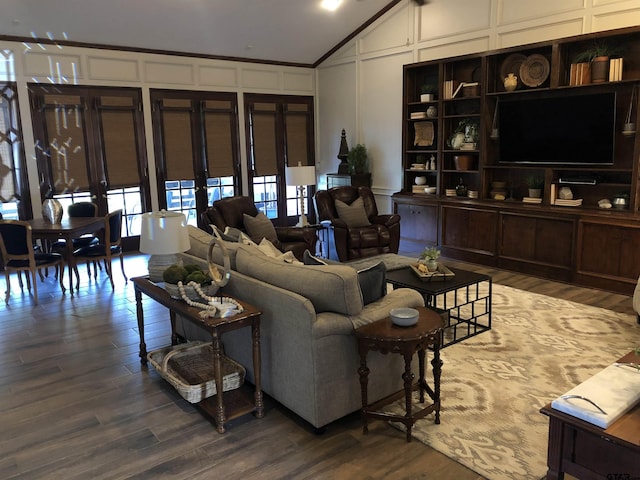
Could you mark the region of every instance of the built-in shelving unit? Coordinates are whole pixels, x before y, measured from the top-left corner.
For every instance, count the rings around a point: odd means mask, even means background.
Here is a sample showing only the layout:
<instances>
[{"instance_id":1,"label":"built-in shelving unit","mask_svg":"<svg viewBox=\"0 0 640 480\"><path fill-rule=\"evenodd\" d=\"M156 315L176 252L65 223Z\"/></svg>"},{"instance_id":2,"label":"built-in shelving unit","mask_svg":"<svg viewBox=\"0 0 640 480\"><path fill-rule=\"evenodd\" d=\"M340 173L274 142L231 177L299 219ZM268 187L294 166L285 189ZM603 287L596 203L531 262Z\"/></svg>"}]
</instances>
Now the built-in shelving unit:
<instances>
[{"instance_id":1,"label":"built-in shelving unit","mask_svg":"<svg viewBox=\"0 0 640 480\"><path fill-rule=\"evenodd\" d=\"M529 272L612 290L629 292L640 273L640 253L622 248L633 257L620 260L621 251L610 252L607 267L587 257L599 248L607 249L605 239L612 242L611 231L631 233L628 238L634 238L640 230L640 133L622 134L634 90L636 89L631 121L640 126L640 27L633 27L475 54L405 65L403 101L403 189L393 196L397 212L404 213L402 240L421 244L428 240L441 246L447 256ZM502 158L500 135L496 120L497 106L518 100L561 102L570 96L600 94L615 96L615 117L612 162L592 165L555 162L526 163ZM620 80L597 83L577 82L575 58L597 42L621 45L623 64ZM533 176L543 179L542 200L536 204L524 203L523 198L528 197L527 179ZM503 78L524 63L531 68L523 70L527 75L512 92L506 90ZM579 206L557 205L556 199L562 186L570 186L574 198L583 199ZM598 201L626 194L628 205L622 209L602 209ZM436 100L420 103L420 90L425 83L438 85ZM418 176L425 176L428 186L436 187L436 193L428 194L415 185ZM425 163L432 156L437 160L433 170L415 170L414 163ZM473 197L456 195L451 192L461 181ZM543 247L563 252L564 257L544 256ZM411 222L425 222L438 231L427 231ZM484 228L483 233L463 231L473 225ZM433 142L423 141L426 131L432 131ZM468 132L464 124L476 124L477 132ZM500 183L504 185L504 195L494 187ZM467 136L462 140L454 135L460 131ZM635 266L627 267L630 260Z\"/></svg>"}]
</instances>

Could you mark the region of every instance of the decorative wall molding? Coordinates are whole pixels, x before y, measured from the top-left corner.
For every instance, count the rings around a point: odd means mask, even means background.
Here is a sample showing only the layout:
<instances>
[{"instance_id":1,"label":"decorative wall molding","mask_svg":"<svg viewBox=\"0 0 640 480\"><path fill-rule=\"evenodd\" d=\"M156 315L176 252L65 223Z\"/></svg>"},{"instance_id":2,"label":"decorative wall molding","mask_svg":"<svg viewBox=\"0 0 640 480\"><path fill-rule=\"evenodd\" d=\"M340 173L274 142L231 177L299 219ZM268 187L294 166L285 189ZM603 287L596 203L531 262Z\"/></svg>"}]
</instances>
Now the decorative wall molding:
<instances>
[{"instance_id":1,"label":"decorative wall molding","mask_svg":"<svg viewBox=\"0 0 640 480\"><path fill-rule=\"evenodd\" d=\"M160 62L148 61L143 63L144 75L144 81L148 83L156 83L182 85L193 85L195 77L194 72L194 65L184 63L184 64L165 62Z\"/></svg>"},{"instance_id":2,"label":"decorative wall molding","mask_svg":"<svg viewBox=\"0 0 640 480\"><path fill-rule=\"evenodd\" d=\"M38 79L44 82L71 84L77 83L77 80L84 78L83 68L81 66L81 57L77 55L58 53L54 54L45 52L37 52L29 51L21 55L23 64L23 69L25 76Z\"/></svg>"},{"instance_id":3,"label":"decorative wall molding","mask_svg":"<svg viewBox=\"0 0 640 480\"><path fill-rule=\"evenodd\" d=\"M136 83L140 82L139 67L139 62L135 60L117 59L87 55L88 74L88 78L92 80L127 81Z\"/></svg>"},{"instance_id":4,"label":"decorative wall molding","mask_svg":"<svg viewBox=\"0 0 640 480\"><path fill-rule=\"evenodd\" d=\"M234 67L211 66L203 65L198 65L198 80L199 84L214 87L238 87L239 83L239 79L238 68Z\"/></svg>"}]
</instances>

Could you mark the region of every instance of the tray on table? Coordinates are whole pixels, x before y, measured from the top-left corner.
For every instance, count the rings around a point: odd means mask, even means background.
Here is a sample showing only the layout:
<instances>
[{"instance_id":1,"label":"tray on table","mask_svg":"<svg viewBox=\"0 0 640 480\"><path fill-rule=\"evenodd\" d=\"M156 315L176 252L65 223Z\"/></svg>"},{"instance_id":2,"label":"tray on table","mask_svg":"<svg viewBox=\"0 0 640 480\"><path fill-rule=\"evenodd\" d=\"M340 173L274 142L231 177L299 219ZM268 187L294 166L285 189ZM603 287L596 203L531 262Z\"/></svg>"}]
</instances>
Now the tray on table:
<instances>
[{"instance_id":1,"label":"tray on table","mask_svg":"<svg viewBox=\"0 0 640 480\"><path fill-rule=\"evenodd\" d=\"M453 278L455 275L451 270L444 265L438 262L438 267L437 271L422 273L418 268L418 264L409 264L410 268L416 273L421 280L426 282L433 281L445 281Z\"/></svg>"},{"instance_id":2,"label":"tray on table","mask_svg":"<svg viewBox=\"0 0 640 480\"><path fill-rule=\"evenodd\" d=\"M182 344L165 347L148 353L148 360L163 378L173 386L183 398L191 403L196 403L217 393L213 361L213 348L209 342L189 342ZM246 371L243 366L227 357L222 357L223 379L223 392L237 389L243 384Z\"/></svg>"}]
</instances>

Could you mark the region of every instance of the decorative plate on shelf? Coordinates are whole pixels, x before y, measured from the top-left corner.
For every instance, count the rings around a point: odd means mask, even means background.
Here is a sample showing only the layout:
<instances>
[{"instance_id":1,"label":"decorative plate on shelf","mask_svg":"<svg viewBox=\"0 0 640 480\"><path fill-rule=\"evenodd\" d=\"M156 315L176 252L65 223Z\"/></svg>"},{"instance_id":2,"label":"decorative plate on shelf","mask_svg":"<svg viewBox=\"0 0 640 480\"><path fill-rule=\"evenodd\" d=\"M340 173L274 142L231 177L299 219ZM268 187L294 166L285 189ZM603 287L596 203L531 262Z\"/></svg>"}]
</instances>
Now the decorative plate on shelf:
<instances>
[{"instance_id":1,"label":"decorative plate on shelf","mask_svg":"<svg viewBox=\"0 0 640 480\"><path fill-rule=\"evenodd\" d=\"M523 54L516 53L508 56L502 63L500 69L500 73L501 81L510 73L511 73L518 77L518 86L521 87L523 82L520 79L520 68L522 63L528 58Z\"/></svg>"},{"instance_id":2,"label":"decorative plate on shelf","mask_svg":"<svg viewBox=\"0 0 640 480\"><path fill-rule=\"evenodd\" d=\"M532 54L520 65L520 79L527 87L537 87L544 83L549 76L550 68L549 61L543 55L537 54Z\"/></svg>"}]
</instances>

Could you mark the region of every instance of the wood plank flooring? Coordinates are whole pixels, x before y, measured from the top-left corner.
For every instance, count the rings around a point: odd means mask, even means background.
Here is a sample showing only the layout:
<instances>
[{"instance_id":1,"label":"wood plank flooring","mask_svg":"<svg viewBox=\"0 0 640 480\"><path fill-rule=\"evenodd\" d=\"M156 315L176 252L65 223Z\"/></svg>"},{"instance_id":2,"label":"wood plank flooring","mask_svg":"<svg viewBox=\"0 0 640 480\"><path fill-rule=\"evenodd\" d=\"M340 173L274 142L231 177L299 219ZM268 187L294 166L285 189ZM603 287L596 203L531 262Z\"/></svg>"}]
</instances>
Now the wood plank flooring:
<instances>
[{"instance_id":1,"label":"wood plank flooring","mask_svg":"<svg viewBox=\"0 0 640 480\"><path fill-rule=\"evenodd\" d=\"M0 479L156 479L160 478L183 479L276 479L410 479L477 480L483 478L419 442L406 443L403 433L380 421L371 422L369 435L363 435L357 412L331 424L325 433L318 436L310 426L267 397L265 418L259 420L250 415L233 421L223 436L151 368L142 367L138 358L138 337L133 286L125 283L116 264L114 269L115 291L102 271L96 281L87 279L86 271L81 268L81 286L76 296L62 295L52 276L39 284L40 304L34 307L30 296L20 291L15 280L9 306L0 304ZM488 273L498 283L625 312L632 312L630 297L574 287L492 269L453 262L448 263ZM170 330L167 311L145 298L146 339L149 350L168 344ZM146 259L135 254L125 259L129 277L146 273Z\"/></svg>"}]
</instances>

